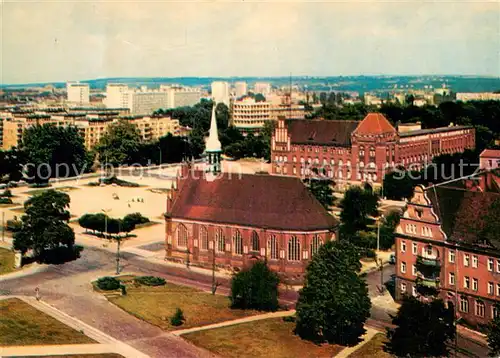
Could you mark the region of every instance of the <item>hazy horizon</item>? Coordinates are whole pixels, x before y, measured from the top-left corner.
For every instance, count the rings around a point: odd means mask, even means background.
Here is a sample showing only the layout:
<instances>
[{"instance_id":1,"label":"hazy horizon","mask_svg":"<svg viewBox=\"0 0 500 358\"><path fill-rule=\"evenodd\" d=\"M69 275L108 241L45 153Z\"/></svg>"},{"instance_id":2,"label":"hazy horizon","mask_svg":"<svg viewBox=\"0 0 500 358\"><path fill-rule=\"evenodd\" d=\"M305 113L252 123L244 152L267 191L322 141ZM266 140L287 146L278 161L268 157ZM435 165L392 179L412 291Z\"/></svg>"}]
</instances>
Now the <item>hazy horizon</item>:
<instances>
[{"instance_id":1,"label":"hazy horizon","mask_svg":"<svg viewBox=\"0 0 500 358\"><path fill-rule=\"evenodd\" d=\"M381 76L441 76L500 77L500 3L495 1L485 2L414 2L389 3L380 1L315 3L307 1L294 1L266 3L242 2L113 2L105 1L83 2L16 2L2 2L2 55L0 62L2 84L20 84L92 80L109 78L264 77L287 77L291 73L296 77Z\"/></svg>"}]
</instances>

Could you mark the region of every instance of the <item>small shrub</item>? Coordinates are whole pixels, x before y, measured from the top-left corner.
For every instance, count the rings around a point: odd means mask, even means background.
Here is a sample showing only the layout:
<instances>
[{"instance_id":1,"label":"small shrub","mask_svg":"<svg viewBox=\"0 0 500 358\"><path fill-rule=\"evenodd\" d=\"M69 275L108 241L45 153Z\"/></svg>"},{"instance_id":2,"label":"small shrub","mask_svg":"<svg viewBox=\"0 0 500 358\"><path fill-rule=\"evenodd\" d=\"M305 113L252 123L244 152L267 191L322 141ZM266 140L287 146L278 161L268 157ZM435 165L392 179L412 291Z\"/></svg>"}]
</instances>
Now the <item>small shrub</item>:
<instances>
[{"instance_id":1,"label":"small shrub","mask_svg":"<svg viewBox=\"0 0 500 358\"><path fill-rule=\"evenodd\" d=\"M106 291L112 290L116 290L120 288L120 281L117 279L113 277L102 277L97 280L97 287L102 290L108 290Z\"/></svg>"},{"instance_id":2,"label":"small shrub","mask_svg":"<svg viewBox=\"0 0 500 358\"><path fill-rule=\"evenodd\" d=\"M8 231L13 232L17 232L21 230L22 226L22 222L18 220L7 220L6 222L5 229Z\"/></svg>"},{"instance_id":3,"label":"small shrub","mask_svg":"<svg viewBox=\"0 0 500 358\"><path fill-rule=\"evenodd\" d=\"M3 191L4 192L0 194L0 197L7 198L11 198L13 196L11 191L8 189L7 189Z\"/></svg>"},{"instance_id":4,"label":"small shrub","mask_svg":"<svg viewBox=\"0 0 500 358\"><path fill-rule=\"evenodd\" d=\"M11 198L5 197L0 197L0 204L11 204L13 203Z\"/></svg>"},{"instance_id":5,"label":"small shrub","mask_svg":"<svg viewBox=\"0 0 500 358\"><path fill-rule=\"evenodd\" d=\"M183 314L183 311L179 308L178 307L175 313L171 318L170 321L171 325L175 326L179 326L183 324L185 322L185 318Z\"/></svg>"},{"instance_id":6,"label":"small shrub","mask_svg":"<svg viewBox=\"0 0 500 358\"><path fill-rule=\"evenodd\" d=\"M134 280L135 283L147 286L162 286L166 284L166 280L162 278L153 276L139 276L141 277L136 277Z\"/></svg>"},{"instance_id":7,"label":"small shrub","mask_svg":"<svg viewBox=\"0 0 500 358\"><path fill-rule=\"evenodd\" d=\"M295 316L293 315L289 315L291 316L284 316L283 319L284 322L295 322L296 320Z\"/></svg>"},{"instance_id":8,"label":"small shrub","mask_svg":"<svg viewBox=\"0 0 500 358\"><path fill-rule=\"evenodd\" d=\"M137 212L136 213L132 213L127 215L122 219L124 220L128 220L136 225L147 223L150 221L147 217L143 216L141 213Z\"/></svg>"}]
</instances>

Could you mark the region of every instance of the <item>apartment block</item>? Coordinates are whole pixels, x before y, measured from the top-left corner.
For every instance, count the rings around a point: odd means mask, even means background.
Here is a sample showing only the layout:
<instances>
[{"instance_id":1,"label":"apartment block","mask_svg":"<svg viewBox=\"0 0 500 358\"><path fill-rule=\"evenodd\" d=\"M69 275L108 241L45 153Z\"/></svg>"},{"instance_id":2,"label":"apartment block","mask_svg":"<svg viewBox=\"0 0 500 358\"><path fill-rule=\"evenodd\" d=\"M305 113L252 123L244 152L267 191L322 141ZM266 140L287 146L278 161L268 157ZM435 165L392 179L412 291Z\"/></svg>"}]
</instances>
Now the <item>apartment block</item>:
<instances>
[{"instance_id":1,"label":"apartment block","mask_svg":"<svg viewBox=\"0 0 500 358\"><path fill-rule=\"evenodd\" d=\"M89 85L87 84L76 82L68 82L66 86L67 94L67 103L79 105L88 104L90 101L90 92Z\"/></svg>"}]
</instances>

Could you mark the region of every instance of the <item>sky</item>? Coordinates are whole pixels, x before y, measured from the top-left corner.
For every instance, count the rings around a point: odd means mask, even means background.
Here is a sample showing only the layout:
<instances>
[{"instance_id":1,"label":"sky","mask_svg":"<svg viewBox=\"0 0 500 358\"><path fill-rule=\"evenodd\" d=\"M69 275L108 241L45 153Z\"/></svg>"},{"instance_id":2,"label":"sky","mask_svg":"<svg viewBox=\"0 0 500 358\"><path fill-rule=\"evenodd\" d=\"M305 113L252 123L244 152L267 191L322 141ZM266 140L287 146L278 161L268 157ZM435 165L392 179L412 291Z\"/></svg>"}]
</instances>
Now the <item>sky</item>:
<instances>
[{"instance_id":1,"label":"sky","mask_svg":"<svg viewBox=\"0 0 500 358\"><path fill-rule=\"evenodd\" d=\"M44 1L36 2L3 0L1 7L1 34L0 81L4 84L65 81L113 77L153 77L282 76L296 76L462 74L500 77L500 1L369 1L269 1L261 2L243 1L139 2L125 1Z\"/></svg>"}]
</instances>

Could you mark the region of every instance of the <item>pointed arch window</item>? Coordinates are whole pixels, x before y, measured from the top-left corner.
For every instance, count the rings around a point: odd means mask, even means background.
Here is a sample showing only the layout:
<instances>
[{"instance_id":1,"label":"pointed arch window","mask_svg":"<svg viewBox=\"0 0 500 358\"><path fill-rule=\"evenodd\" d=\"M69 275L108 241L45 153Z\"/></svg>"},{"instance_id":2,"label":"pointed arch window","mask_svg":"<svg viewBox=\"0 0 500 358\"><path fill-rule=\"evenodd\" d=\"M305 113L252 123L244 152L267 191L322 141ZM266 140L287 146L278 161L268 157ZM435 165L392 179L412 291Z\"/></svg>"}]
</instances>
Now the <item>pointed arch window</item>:
<instances>
[{"instance_id":1,"label":"pointed arch window","mask_svg":"<svg viewBox=\"0 0 500 358\"><path fill-rule=\"evenodd\" d=\"M221 253L225 252L225 239L222 228L217 228L216 230L215 237L215 241L216 245L215 246L216 252Z\"/></svg>"},{"instance_id":2,"label":"pointed arch window","mask_svg":"<svg viewBox=\"0 0 500 358\"><path fill-rule=\"evenodd\" d=\"M278 243L276 236L277 235L271 235L268 240L268 250L270 258L271 259L278 259L279 252Z\"/></svg>"},{"instance_id":3,"label":"pointed arch window","mask_svg":"<svg viewBox=\"0 0 500 358\"><path fill-rule=\"evenodd\" d=\"M311 246L310 250L311 258L317 253L319 249L322 245L323 244L321 238L318 236L320 235L314 235L314 236L311 242Z\"/></svg>"},{"instance_id":4,"label":"pointed arch window","mask_svg":"<svg viewBox=\"0 0 500 358\"><path fill-rule=\"evenodd\" d=\"M188 232L186 227L182 224L180 224L177 229L177 247L181 247L185 248L187 247L188 239Z\"/></svg>"},{"instance_id":5,"label":"pointed arch window","mask_svg":"<svg viewBox=\"0 0 500 358\"><path fill-rule=\"evenodd\" d=\"M300 243L297 237L293 236L289 239L288 244L288 260L291 261L300 261Z\"/></svg>"},{"instance_id":6,"label":"pointed arch window","mask_svg":"<svg viewBox=\"0 0 500 358\"><path fill-rule=\"evenodd\" d=\"M251 240L251 245L252 251L260 251L260 248L259 237L256 231L252 231Z\"/></svg>"},{"instance_id":7,"label":"pointed arch window","mask_svg":"<svg viewBox=\"0 0 500 358\"><path fill-rule=\"evenodd\" d=\"M206 227L204 226L200 226L199 231L200 250L208 250L208 231Z\"/></svg>"},{"instance_id":8,"label":"pointed arch window","mask_svg":"<svg viewBox=\"0 0 500 358\"><path fill-rule=\"evenodd\" d=\"M236 230L234 234L233 241L234 254L241 255L243 254L243 246L241 234L239 230Z\"/></svg>"}]
</instances>

